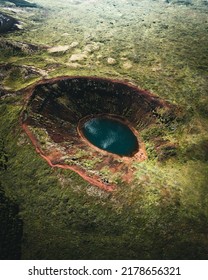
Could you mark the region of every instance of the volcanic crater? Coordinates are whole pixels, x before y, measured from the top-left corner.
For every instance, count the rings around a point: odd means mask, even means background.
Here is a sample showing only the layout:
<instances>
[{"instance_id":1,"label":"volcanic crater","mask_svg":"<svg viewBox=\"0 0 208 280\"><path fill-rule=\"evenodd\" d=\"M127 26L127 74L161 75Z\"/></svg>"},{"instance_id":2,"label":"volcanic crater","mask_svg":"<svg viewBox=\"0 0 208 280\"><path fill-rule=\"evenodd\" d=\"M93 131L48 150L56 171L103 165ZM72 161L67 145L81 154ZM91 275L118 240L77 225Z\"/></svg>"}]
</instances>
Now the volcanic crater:
<instances>
[{"instance_id":1,"label":"volcanic crater","mask_svg":"<svg viewBox=\"0 0 208 280\"><path fill-rule=\"evenodd\" d=\"M172 114L172 106L158 97L131 84L121 81L104 78L90 77L76 77L64 76L40 81L31 86L26 89L27 99L21 115L21 120L22 126L36 148L36 151L48 162L50 166L70 169L76 172L90 183L108 191L114 190L117 184L123 181L129 182L132 179L134 171L131 163L144 161L147 157L144 143L140 135L141 131L160 122L161 118L161 112L168 114ZM85 123L94 118L107 118L121 123L129 128L137 141L134 151L127 155L120 155L105 150L95 146L86 139L83 134L83 127Z\"/></svg>"}]
</instances>

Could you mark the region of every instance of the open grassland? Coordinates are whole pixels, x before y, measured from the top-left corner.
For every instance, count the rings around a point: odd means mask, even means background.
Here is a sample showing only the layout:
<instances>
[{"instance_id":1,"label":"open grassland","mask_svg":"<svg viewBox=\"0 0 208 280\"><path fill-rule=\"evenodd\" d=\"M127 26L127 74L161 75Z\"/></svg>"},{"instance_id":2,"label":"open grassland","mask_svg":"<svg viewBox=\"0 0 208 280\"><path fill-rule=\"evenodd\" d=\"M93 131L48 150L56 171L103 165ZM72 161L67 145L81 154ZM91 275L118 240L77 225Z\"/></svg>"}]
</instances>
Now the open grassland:
<instances>
[{"instance_id":1,"label":"open grassland","mask_svg":"<svg viewBox=\"0 0 208 280\"><path fill-rule=\"evenodd\" d=\"M81 1L48 1L36 0L37 8L21 8L0 6L0 10L14 16L21 21L23 29L2 35L0 39L0 77L1 87L12 93L0 99L0 181L7 197L19 205L19 215L23 223L22 259L208 259L208 96L207 92L208 84L208 22L207 18L208 8L206 1L156 1L147 0ZM137 171L132 184L120 183L117 190L112 193L107 193L86 182L72 171L52 168L37 154L29 140L20 127L19 118L25 97L23 92L13 93L44 77L53 77L63 75L85 75L117 78L122 80L126 79L142 88L153 92L180 107L183 117L162 130L154 129L142 133L149 158L145 161L134 165ZM177 147L175 155L169 155L165 149L156 154L155 140L161 133L164 140L168 140ZM17 42L34 45L37 49L23 47L17 49ZM4 48L5 41L14 43L11 47Z\"/></svg>"}]
</instances>

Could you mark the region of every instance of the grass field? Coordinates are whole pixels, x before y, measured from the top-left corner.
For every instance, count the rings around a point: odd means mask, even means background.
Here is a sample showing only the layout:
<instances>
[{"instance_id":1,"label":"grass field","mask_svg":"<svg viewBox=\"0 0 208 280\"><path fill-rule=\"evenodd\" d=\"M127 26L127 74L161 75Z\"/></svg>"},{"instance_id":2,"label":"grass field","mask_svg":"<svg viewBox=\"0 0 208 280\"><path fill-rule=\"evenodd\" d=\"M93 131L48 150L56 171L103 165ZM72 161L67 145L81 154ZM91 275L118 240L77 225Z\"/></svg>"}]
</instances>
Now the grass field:
<instances>
[{"instance_id":1,"label":"grass field","mask_svg":"<svg viewBox=\"0 0 208 280\"><path fill-rule=\"evenodd\" d=\"M19 207L18 217L14 217L22 222L23 227L21 259L208 259L208 90L208 6L207 1L193 0L182 1L142 0L72 0L64 1L34 0L36 8L17 7L0 0L0 11L12 15L21 21L22 30L0 35L0 92L7 91L11 93L0 97L0 183L8 200ZM30 84L45 77L55 77L63 75L85 75L107 77L129 81L144 89L151 91L180 108L183 118L160 131L153 128L151 134L143 131L142 136L146 145L148 160L141 163L135 163L136 175L131 184L121 183L115 192L108 193L86 182L78 175L70 170L52 169L36 152L30 141L21 128L19 118L25 96L21 90ZM176 154L170 157L162 150L159 156L153 142L160 133L178 148ZM8 233L8 244L16 232L13 226ZM38 47L32 50L27 44ZM0 251L0 258L6 258ZM4 42L13 42L9 46Z\"/></svg>"}]
</instances>

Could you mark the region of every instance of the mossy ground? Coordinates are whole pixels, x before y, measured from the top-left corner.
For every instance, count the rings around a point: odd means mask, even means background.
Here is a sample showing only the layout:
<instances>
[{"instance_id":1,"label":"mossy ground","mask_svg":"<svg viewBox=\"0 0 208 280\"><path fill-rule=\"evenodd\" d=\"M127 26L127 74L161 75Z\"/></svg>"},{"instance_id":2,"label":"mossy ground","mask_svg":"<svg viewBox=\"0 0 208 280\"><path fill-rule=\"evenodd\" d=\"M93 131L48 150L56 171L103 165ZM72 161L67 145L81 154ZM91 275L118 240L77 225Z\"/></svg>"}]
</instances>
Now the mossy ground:
<instances>
[{"instance_id":1,"label":"mossy ground","mask_svg":"<svg viewBox=\"0 0 208 280\"><path fill-rule=\"evenodd\" d=\"M184 114L184 118L161 131L163 138L177 145L177 153L172 157L159 160L155 153L154 138L160 133L154 130L144 133L149 159L142 163L134 164L137 171L134 181L130 184L120 183L115 193L107 193L87 183L72 171L50 168L47 164L35 151L27 136L23 132L19 123L19 115L22 107L24 96L9 96L0 100L0 144L0 162L4 162L6 153L6 167L1 165L0 180L8 197L16 202L20 208L19 214L23 222L22 259L208 259L208 192L207 187L208 161L208 101L207 96L208 34L207 7L203 1L191 1L191 5L178 4L176 0L169 3L161 1L48 1L32 1L43 7L35 9L19 9L18 16L24 22L24 29L13 33L9 33L3 36L6 40L25 42L45 46L69 45L74 42L78 42L77 46L63 53L49 54L45 48L32 54L4 49L0 50L0 62L18 65L31 65L48 72L48 77L67 75L87 75L127 79L141 87L156 93L161 97L179 106ZM31 83L30 79L26 82L21 77L21 71L15 74L11 71L2 79L1 84L13 90L20 89ZM97 43L100 49L88 52L85 59L75 62L69 62L71 55L85 52L85 47ZM109 65L107 60L110 56L116 60L116 65Z\"/></svg>"}]
</instances>

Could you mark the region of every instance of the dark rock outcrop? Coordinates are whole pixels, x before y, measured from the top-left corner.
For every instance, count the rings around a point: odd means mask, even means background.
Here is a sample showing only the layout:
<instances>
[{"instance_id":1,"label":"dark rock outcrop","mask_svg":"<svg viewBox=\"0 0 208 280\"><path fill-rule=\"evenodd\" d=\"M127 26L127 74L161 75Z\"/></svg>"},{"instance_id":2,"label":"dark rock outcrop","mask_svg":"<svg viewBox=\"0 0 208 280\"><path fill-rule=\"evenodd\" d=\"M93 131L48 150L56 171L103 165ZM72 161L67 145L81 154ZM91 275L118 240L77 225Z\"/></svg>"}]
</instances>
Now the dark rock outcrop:
<instances>
[{"instance_id":1,"label":"dark rock outcrop","mask_svg":"<svg viewBox=\"0 0 208 280\"><path fill-rule=\"evenodd\" d=\"M18 52L27 54L31 54L38 51L42 49L45 49L45 47L40 46L23 42L13 41L2 39L0 39L0 48L10 50L13 52Z\"/></svg>"},{"instance_id":2,"label":"dark rock outcrop","mask_svg":"<svg viewBox=\"0 0 208 280\"><path fill-rule=\"evenodd\" d=\"M37 6L37 4L33 3L23 0L10 0L8 1L9 0L3 2L10 2L14 4L18 7L23 7L36 8Z\"/></svg>"},{"instance_id":3,"label":"dark rock outcrop","mask_svg":"<svg viewBox=\"0 0 208 280\"><path fill-rule=\"evenodd\" d=\"M0 33L5 33L11 31L18 30L17 24L19 23L16 19L12 17L2 13L0 13Z\"/></svg>"}]
</instances>

